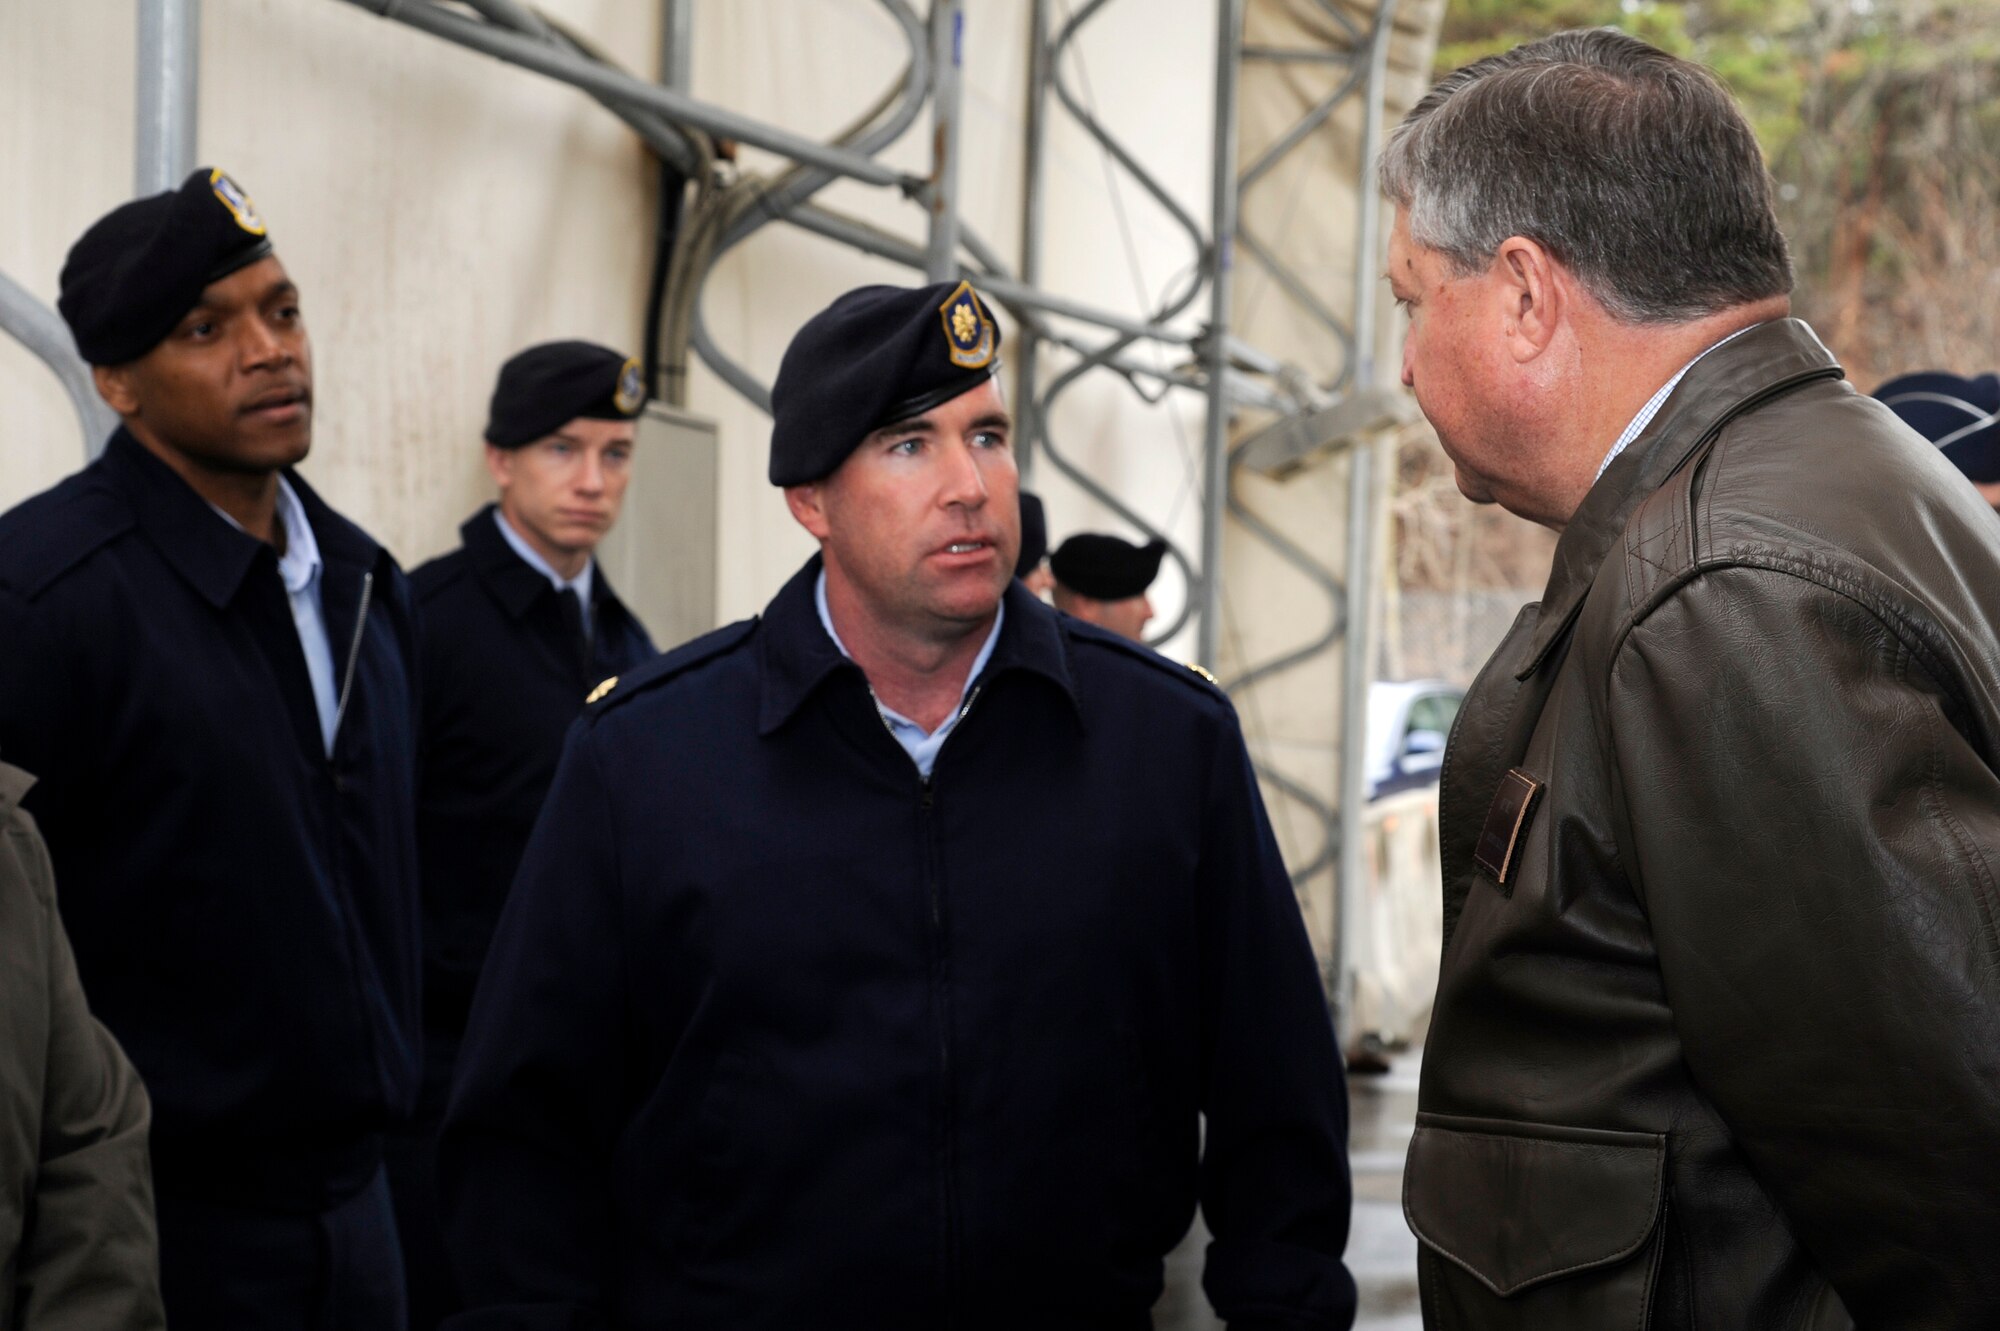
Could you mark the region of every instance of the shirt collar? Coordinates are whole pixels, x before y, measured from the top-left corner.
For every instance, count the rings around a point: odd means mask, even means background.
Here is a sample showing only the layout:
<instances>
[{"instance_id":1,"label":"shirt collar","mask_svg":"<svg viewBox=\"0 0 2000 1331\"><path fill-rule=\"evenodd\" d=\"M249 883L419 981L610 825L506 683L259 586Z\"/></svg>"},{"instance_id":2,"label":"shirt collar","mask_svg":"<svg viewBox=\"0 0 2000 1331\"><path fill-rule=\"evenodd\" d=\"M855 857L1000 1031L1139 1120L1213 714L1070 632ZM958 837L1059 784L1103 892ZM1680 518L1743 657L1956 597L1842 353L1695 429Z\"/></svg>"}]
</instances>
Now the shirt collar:
<instances>
[{"instance_id":1,"label":"shirt collar","mask_svg":"<svg viewBox=\"0 0 2000 1331\"><path fill-rule=\"evenodd\" d=\"M1725 344L1761 325L1754 324L1730 334L1712 344L1688 362L1651 396L1620 435L1601 462L1594 479L1601 478L1610 465L1651 422L1669 396L1696 363Z\"/></svg>"},{"instance_id":2,"label":"shirt collar","mask_svg":"<svg viewBox=\"0 0 2000 1331\"><path fill-rule=\"evenodd\" d=\"M581 571L572 578L565 579L519 534L507 520L499 507L495 505L491 509L494 521L504 539L518 557L548 580L556 591L575 590L582 604L589 605L594 568L594 558L588 557Z\"/></svg>"},{"instance_id":3,"label":"shirt collar","mask_svg":"<svg viewBox=\"0 0 2000 1331\"><path fill-rule=\"evenodd\" d=\"M286 480L281 475L277 481L278 489L275 516L285 535L285 553L278 557L278 572L288 594L295 595L306 590L320 574L323 566L317 542L300 500ZM248 533L231 514L211 503L210 508L238 531Z\"/></svg>"},{"instance_id":4,"label":"shirt collar","mask_svg":"<svg viewBox=\"0 0 2000 1331\"><path fill-rule=\"evenodd\" d=\"M823 563L815 554L769 603L758 631L762 678L758 733L767 735L782 727L828 677L849 670L865 681L858 666L847 657L816 612L816 593ZM1018 580L1011 580L1003 596L1004 632L998 619L989 640L983 674L989 681L1013 670L1034 674L1058 686L1081 718L1080 706L1056 612L1035 598ZM968 676L969 683L980 678L982 670L976 667Z\"/></svg>"},{"instance_id":5,"label":"shirt collar","mask_svg":"<svg viewBox=\"0 0 2000 1331\"><path fill-rule=\"evenodd\" d=\"M987 665L992 655L1006 617L1004 596L997 608L994 622L971 666L961 690L959 705L963 704L966 695ZM822 565L815 583L815 603L819 619L826 632L843 656L852 659L832 621L826 595L826 574ZM885 717L923 731L922 726L881 703L878 695L876 705ZM954 707L952 715L957 715L958 708Z\"/></svg>"}]
</instances>

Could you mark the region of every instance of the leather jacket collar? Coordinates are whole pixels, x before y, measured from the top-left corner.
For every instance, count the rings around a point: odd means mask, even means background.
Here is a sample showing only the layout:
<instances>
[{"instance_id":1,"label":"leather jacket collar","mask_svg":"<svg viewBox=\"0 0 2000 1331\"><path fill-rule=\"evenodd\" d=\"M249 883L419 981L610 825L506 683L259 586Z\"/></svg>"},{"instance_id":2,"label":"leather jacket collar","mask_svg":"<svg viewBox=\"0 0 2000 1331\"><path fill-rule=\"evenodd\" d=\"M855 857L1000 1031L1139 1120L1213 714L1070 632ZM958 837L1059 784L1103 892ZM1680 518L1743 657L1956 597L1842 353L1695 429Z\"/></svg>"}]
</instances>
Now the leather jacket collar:
<instances>
[{"instance_id":1,"label":"leather jacket collar","mask_svg":"<svg viewBox=\"0 0 2000 1331\"><path fill-rule=\"evenodd\" d=\"M1515 677L1524 680L1538 670L1579 611L1603 561L1624 530L1634 510L1736 416L1806 381L1841 377L1844 371L1806 323L1787 317L1756 326L1699 358L1643 431L1594 484L1559 541L1528 658Z\"/></svg>"}]
</instances>

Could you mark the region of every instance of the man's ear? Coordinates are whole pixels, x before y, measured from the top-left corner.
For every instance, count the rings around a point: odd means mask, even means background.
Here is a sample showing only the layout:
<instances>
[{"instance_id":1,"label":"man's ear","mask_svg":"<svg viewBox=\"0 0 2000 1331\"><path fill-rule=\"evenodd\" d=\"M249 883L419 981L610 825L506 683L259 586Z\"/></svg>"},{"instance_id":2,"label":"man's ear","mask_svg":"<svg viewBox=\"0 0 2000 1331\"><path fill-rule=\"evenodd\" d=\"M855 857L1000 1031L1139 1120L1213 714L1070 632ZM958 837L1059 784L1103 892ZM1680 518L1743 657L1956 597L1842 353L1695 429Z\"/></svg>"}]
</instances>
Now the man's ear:
<instances>
[{"instance_id":1,"label":"man's ear","mask_svg":"<svg viewBox=\"0 0 2000 1331\"><path fill-rule=\"evenodd\" d=\"M128 366L92 366L93 382L101 398L122 418L137 414L139 404L138 397L131 380L131 375Z\"/></svg>"},{"instance_id":2,"label":"man's ear","mask_svg":"<svg viewBox=\"0 0 2000 1331\"><path fill-rule=\"evenodd\" d=\"M1517 363L1533 360L1548 348L1569 312L1567 274L1540 243L1520 235L1506 239L1495 254L1494 269L1505 304L1505 327L1510 350Z\"/></svg>"},{"instance_id":3,"label":"man's ear","mask_svg":"<svg viewBox=\"0 0 2000 1331\"><path fill-rule=\"evenodd\" d=\"M818 482L784 487L784 495L788 508L797 522L810 534L823 542L831 534L822 485Z\"/></svg>"},{"instance_id":4,"label":"man's ear","mask_svg":"<svg viewBox=\"0 0 2000 1331\"><path fill-rule=\"evenodd\" d=\"M514 461L514 451L497 447L488 442L485 446L485 462L488 470L502 494L511 486Z\"/></svg>"}]
</instances>

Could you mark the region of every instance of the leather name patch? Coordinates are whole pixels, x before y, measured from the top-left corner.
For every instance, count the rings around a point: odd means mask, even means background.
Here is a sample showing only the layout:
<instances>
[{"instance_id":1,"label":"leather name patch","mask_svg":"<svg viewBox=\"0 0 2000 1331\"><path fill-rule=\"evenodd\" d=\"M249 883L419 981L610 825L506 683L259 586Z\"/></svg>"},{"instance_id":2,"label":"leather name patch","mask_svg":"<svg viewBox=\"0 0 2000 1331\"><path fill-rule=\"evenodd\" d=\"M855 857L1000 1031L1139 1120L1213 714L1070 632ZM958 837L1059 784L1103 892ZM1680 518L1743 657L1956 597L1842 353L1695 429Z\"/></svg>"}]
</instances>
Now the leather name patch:
<instances>
[{"instance_id":1,"label":"leather name patch","mask_svg":"<svg viewBox=\"0 0 2000 1331\"><path fill-rule=\"evenodd\" d=\"M1516 867L1523 834L1546 784L1519 768L1514 768L1504 776L1490 807L1474 851L1475 863L1503 888L1509 886L1509 875Z\"/></svg>"}]
</instances>

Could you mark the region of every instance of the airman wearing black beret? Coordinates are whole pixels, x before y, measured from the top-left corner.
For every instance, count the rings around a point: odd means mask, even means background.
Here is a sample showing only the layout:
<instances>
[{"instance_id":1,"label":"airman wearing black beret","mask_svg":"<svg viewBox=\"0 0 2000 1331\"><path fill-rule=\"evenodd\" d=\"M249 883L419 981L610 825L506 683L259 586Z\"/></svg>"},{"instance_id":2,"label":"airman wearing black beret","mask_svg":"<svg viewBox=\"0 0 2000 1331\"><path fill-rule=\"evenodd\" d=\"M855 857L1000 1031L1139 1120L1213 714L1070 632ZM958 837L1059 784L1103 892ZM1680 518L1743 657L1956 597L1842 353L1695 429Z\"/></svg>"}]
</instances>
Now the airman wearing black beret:
<instances>
[{"instance_id":1,"label":"airman wearing black beret","mask_svg":"<svg viewBox=\"0 0 2000 1331\"><path fill-rule=\"evenodd\" d=\"M1349 1207L1343 1087L1317 971L1229 700L1189 669L1047 607L1015 579L1020 519L1010 417L992 375L1000 331L970 283L854 291L805 326L786 353L775 388L771 475L819 549L755 619L713 632L621 676L572 729L478 987L438 1152L445 1228L467 1303L455 1331L595 1325L894 1331L1146 1326L1163 1263L1203 1200L1212 1230L1205 1287L1231 1326L1336 1329L1352 1320L1354 1288L1341 1259Z\"/></svg>"},{"instance_id":2,"label":"airman wearing black beret","mask_svg":"<svg viewBox=\"0 0 2000 1331\"><path fill-rule=\"evenodd\" d=\"M1079 533L1068 537L1050 558L1054 582L1053 600L1058 609L1139 643L1145 626L1155 613L1147 593L1157 574L1168 545L1157 538L1140 547L1111 534Z\"/></svg>"},{"instance_id":3,"label":"airman wearing black beret","mask_svg":"<svg viewBox=\"0 0 2000 1331\"><path fill-rule=\"evenodd\" d=\"M646 396L638 360L596 343L572 340L538 344L511 357L499 371L490 401L483 454L499 494L460 525L461 547L417 568L411 576L422 613L421 670L424 765L416 818L424 904L424 1078L415 1119L392 1143L390 1158L413 1327L432 1328L459 1309L435 1206L435 1141L476 980L567 732L593 688L656 655L645 627L613 590L593 553L617 521L635 460L635 425Z\"/></svg>"},{"instance_id":4,"label":"airman wearing black beret","mask_svg":"<svg viewBox=\"0 0 2000 1331\"><path fill-rule=\"evenodd\" d=\"M408 1113L417 1085L414 621L407 582L387 551L324 503L294 468L309 453L314 404L311 348L296 290L249 195L224 171L204 166L173 190L119 206L77 240L62 271L59 306L120 425L96 463L0 519L0 747L41 777L28 799L52 851L78 967L97 1013L125 1047L150 1088L162 1288L170 1325L251 1331L308 1326L399 1329L404 1315L395 1226L382 1161L385 1132Z\"/></svg>"}]
</instances>

